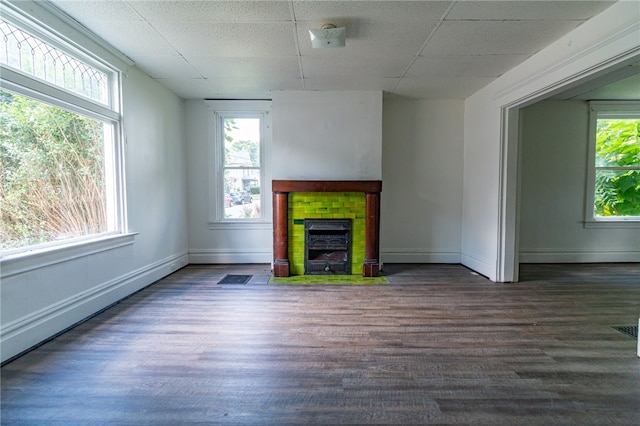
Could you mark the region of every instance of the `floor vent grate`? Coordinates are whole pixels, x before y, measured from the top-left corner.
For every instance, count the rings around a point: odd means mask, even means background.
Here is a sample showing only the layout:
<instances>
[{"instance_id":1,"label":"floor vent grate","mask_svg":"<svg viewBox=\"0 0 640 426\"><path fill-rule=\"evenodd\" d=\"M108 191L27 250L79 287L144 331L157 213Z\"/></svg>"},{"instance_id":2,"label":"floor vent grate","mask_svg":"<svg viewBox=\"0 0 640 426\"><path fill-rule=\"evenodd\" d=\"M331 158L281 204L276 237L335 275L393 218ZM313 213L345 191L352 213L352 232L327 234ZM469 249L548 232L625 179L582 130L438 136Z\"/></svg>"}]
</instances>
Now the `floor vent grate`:
<instances>
[{"instance_id":1,"label":"floor vent grate","mask_svg":"<svg viewBox=\"0 0 640 426\"><path fill-rule=\"evenodd\" d=\"M631 337L638 338L638 326L615 326L614 329L623 333Z\"/></svg>"},{"instance_id":2,"label":"floor vent grate","mask_svg":"<svg viewBox=\"0 0 640 426\"><path fill-rule=\"evenodd\" d=\"M231 275L227 275L220 280L217 284L238 284L243 285L247 283L252 277L252 275L233 275L229 274Z\"/></svg>"}]
</instances>

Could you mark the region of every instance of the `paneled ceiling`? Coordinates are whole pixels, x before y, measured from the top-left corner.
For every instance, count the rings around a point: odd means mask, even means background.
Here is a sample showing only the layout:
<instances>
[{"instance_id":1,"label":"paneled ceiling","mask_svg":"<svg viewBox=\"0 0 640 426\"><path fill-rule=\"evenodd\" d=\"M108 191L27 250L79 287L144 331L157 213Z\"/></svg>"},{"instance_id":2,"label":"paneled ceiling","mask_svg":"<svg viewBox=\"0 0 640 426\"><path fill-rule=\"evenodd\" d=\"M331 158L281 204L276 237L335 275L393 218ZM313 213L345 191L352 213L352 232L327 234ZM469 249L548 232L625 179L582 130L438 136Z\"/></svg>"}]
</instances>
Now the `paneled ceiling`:
<instances>
[{"instance_id":1,"label":"paneled ceiling","mask_svg":"<svg viewBox=\"0 0 640 426\"><path fill-rule=\"evenodd\" d=\"M128 57L143 71L184 98L267 99L273 90L381 90L388 94L417 98L464 99L502 74L612 5L615 1L246 1L50 0L59 8ZM346 27L346 48L312 49L308 29L320 27L324 22Z\"/></svg>"}]
</instances>

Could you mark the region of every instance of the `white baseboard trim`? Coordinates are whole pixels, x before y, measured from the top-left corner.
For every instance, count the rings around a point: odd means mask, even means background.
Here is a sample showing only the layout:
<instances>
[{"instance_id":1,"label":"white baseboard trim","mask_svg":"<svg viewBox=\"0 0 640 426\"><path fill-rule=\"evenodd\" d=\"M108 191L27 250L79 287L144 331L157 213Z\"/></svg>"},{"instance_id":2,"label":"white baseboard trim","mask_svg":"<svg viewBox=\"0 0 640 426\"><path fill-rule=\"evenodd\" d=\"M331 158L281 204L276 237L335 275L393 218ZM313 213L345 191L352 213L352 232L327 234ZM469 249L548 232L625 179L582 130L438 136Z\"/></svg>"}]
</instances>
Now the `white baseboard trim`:
<instances>
[{"instance_id":1,"label":"white baseboard trim","mask_svg":"<svg viewBox=\"0 0 640 426\"><path fill-rule=\"evenodd\" d=\"M461 262L460 252L454 252L430 250L425 250L405 248L382 248L380 252L380 256L384 263L439 263L456 264Z\"/></svg>"},{"instance_id":2,"label":"white baseboard trim","mask_svg":"<svg viewBox=\"0 0 640 426\"><path fill-rule=\"evenodd\" d=\"M273 254L271 250L243 250L221 249L193 249L189 251L189 263L196 264L214 264L271 263ZM461 263L460 252L451 252L441 251L391 248L389 249L381 249L380 255L382 260L387 263Z\"/></svg>"},{"instance_id":3,"label":"white baseboard trim","mask_svg":"<svg viewBox=\"0 0 640 426\"><path fill-rule=\"evenodd\" d=\"M495 263L491 264L488 259L482 259L466 254L461 254L461 264L472 270L481 274L487 277L492 281L496 282L496 267Z\"/></svg>"},{"instance_id":4,"label":"white baseboard trim","mask_svg":"<svg viewBox=\"0 0 640 426\"><path fill-rule=\"evenodd\" d=\"M609 250L605 251L591 250L555 249L530 249L532 250L521 249L519 255L519 263L605 263L628 262L640 262L640 251L636 250Z\"/></svg>"},{"instance_id":5,"label":"white baseboard trim","mask_svg":"<svg viewBox=\"0 0 640 426\"><path fill-rule=\"evenodd\" d=\"M189 263L194 264L232 264L271 263L273 259L273 254L272 250L256 249L252 250L240 249L242 250L230 249L192 249L188 251Z\"/></svg>"},{"instance_id":6,"label":"white baseboard trim","mask_svg":"<svg viewBox=\"0 0 640 426\"><path fill-rule=\"evenodd\" d=\"M181 268L188 264L188 254L184 252L166 258L113 279L92 288L27 315L4 325L0 333L1 363L34 347L91 316L109 306Z\"/></svg>"}]
</instances>

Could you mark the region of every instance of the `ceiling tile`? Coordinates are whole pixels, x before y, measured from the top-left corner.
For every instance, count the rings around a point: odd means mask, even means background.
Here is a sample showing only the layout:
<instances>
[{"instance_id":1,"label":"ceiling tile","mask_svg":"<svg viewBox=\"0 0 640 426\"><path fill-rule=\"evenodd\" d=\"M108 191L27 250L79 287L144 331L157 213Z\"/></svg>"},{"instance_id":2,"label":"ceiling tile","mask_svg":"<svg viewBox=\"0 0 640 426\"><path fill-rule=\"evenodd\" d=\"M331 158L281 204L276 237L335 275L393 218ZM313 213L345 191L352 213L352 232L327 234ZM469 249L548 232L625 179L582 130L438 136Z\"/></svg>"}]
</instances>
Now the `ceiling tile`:
<instances>
[{"instance_id":1,"label":"ceiling tile","mask_svg":"<svg viewBox=\"0 0 640 426\"><path fill-rule=\"evenodd\" d=\"M384 78L397 78L401 77L404 70L413 58L410 56L398 56L400 55L374 57L363 55L343 55L339 56L333 55L326 56L321 54L316 55L304 56L301 59L304 77L312 79L324 76L341 78L347 76L375 77ZM321 49L322 53L332 49Z\"/></svg>"},{"instance_id":2,"label":"ceiling tile","mask_svg":"<svg viewBox=\"0 0 640 426\"><path fill-rule=\"evenodd\" d=\"M361 23L365 22L410 23L418 23L431 20L435 21L439 20L452 2L448 1L294 1L293 5L296 21L309 21L315 23L323 23L328 21L335 24Z\"/></svg>"},{"instance_id":3,"label":"ceiling tile","mask_svg":"<svg viewBox=\"0 0 640 426\"><path fill-rule=\"evenodd\" d=\"M430 77L429 79L409 78L402 79L392 93L396 95L419 99L465 99L478 90L493 81L492 77L482 78L459 77L454 76Z\"/></svg>"},{"instance_id":4,"label":"ceiling tile","mask_svg":"<svg viewBox=\"0 0 640 426\"><path fill-rule=\"evenodd\" d=\"M614 3L610 1L317 1L114 0L51 0L54 4L137 63L138 67L184 98L265 98L274 90L382 90L416 98L464 98ZM328 22L347 28L346 47L337 49L312 49L308 31Z\"/></svg>"},{"instance_id":5,"label":"ceiling tile","mask_svg":"<svg viewBox=\"0 0 640 426\"><path fill-rule=\"evenodd\" d=\"M615 1L542 1L468 1L456 2L447 16L446 20L492 20L496 21L505 20L586 20L598 14L615 3Z\"/></svg>"},{"instance_id":6,"label":"ceiling tile","mask_svg":"<svg viewBox=\"0 0 640 426\"><path fill-rule=\"evenodd\" d=\"M191 64L186 61L182 56L176 55L137 55L135 65L144 71L153 78L201 78L202 74Z\"/></svg>"},{"instance_id":7,"label":"ceiling tile","mask_svg":"<svg viewBox=\"0 0 640 426\"><path fill-rule=\"evenodd\" d=\"M311 79L305 79L305 89L310 90L377 90L390 91L399 79L391 78L362 77L354 76L352 77L342 77L338 79L331 77L326 77Z\"/></svg>"},{"instance_id":8,"label":"ceiling tile","mask_svg":"<svg viewBox=\"0 0 640 426\"><path fill-rule=\"evenodd\" d=\"M281 78L289 78L296 79L300 78L300 71L298 61L296 57L292 56L290 57L251 57L247 58L209 57L188 57L187 59L199 72L212 78L243 78L251 79L266 76L275 75Z\"/></svg>"},{"instance_id":9,"label":"ceiling tile","mask_svg":"<svg viewBox=\"0 0 640 426\"><path fill-rule=\"evenodd\" d=\"M210 81L201 78L195 79L189 79L181 78L179 79L169 78L157 79L157 81L184 99L201 99L209 97L215 97L216 93L213 86L208 82Z\"/></svg>"},{"instance_id":10,"label":"ceiling tile","mask_svg":"<svg viewBox=\"0 0 640 426\"><path fill-rule=\"evenodd\" d=\"M300 90L303 88L301 79L293 79L284 77L263 75L262 78L248 79L236 78L214 79L209 79L210 85L214 88L215 92L222 94L218 97L229 99L231 98L246 99L270 99L272 90Z\"/></svg>"},{"instance_id":11,"label":"ceiling tile","mask_svg":"<svg viewBox=\"0 0 640 426\"><path fill-rule=\"evenodd\" d=\"M284 1L174 1L134 1L130 3L145 18L152 21L185 22L233 23L264 22L278 22L291 21L291 14L288 2Z\"/></svg>"},{"instance_id":12,"label":"ceiling tile","mask_svg":"<svg viewBox=\"0 0 640 426\"><path fill-rule=\"evenodd\" d=\"M102 21L138 21L143 19L130 5L128 1L120 0L112 0L108 1L100 0L48 0L53 4L73 17L80 22L101 20Z\"/></svg>"},{"instance_id":13,"label":"ceiling tile","mask_svg":"<svg viewBox=\"0 0 640 426\"><path fill-rule=\"evenodd\" d=\"M530 55L481 55L447 56L432 55L430 56L417 58L408 71L406 77L458 76L497 77L506 71L527 59Z\"/></svg>"},{"instance_id":14,"label":"ceiling tile","mask_svg":"<svg viewBox=\"0 0 640 426\"><path fill-rule=\"evenodd\" d=\"M239 23L233 24L195 23L155 22L154 27L183 55L204 56L239 57L294 56L296 55L292 24L253 24Z\"/></svg>"},{"instance_id":15,"label":"ceiling tile","mask_svg":"<svg viewBox=\"0 0 640 426\"><path fill-rule=\"evenodd\" d=\"M176 53L169 43L153 29L148 23L141 21L88 21L84 24L96 34L115 47L121 52L130 57L135 61L138 55L170 55Z\"/></svg>"},{"instance_id":16,"label":"ceiling tile","mask_svg":"<svg viewBox=\"0 0 640 426\"><path fill-rule=\"evenodd\" d=\"M435 54L442 55L533 54L572 30L578 25L579 21L502 21L498 22L482 21L467 22L454 21L443 23L435 33L423 51L423 55Z\"/></svg>"}]
</instances>

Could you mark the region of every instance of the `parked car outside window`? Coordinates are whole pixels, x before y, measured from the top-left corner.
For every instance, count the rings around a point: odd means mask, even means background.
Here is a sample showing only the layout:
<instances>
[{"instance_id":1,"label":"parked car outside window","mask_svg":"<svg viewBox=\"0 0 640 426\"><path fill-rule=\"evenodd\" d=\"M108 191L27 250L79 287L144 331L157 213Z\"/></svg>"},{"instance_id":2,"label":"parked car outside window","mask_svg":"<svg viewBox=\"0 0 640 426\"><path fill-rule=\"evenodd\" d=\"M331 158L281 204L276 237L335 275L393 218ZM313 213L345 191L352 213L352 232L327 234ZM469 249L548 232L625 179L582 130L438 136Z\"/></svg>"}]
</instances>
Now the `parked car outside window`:
<instances>
[{"instance_id":1,"label":"parked car outside window","mask_svg":"<svg viewBox=\"0 0 640 426\"><path fill-rule=\"evenodd\" d=\"M240 191L242 192L233 192L229 194L235 204L239 204L252 203L253 201L252 196L245 191Z\"/></svg>"}]
</instances>

